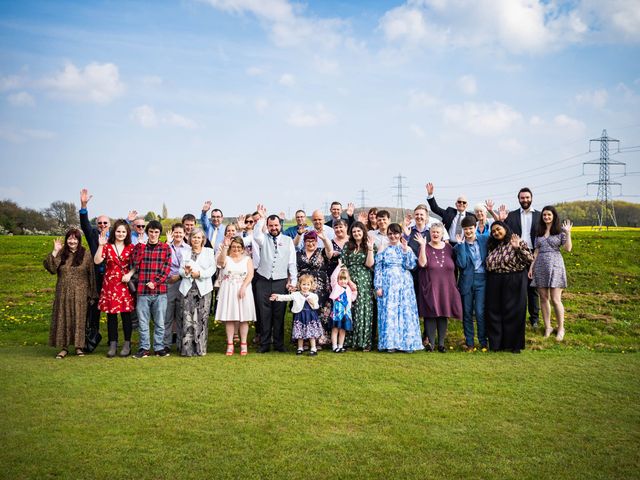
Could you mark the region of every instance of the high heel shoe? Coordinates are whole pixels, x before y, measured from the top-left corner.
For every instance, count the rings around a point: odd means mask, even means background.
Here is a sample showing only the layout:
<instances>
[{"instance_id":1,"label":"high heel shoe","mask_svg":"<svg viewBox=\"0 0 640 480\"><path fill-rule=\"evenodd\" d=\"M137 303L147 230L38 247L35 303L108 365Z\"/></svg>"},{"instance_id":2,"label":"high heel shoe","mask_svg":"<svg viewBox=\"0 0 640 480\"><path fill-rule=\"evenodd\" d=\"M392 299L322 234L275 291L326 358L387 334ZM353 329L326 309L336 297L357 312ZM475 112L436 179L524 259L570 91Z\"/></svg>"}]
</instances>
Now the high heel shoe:
<instances>
[{"instance_id":1,"label":"high heel shoe","mask_svg":"<svg viewBox=\"0 0 640 480\"><path fill-rule=\"evenodd\" d=\"M248 353L248 347L246 342L241 342L240 345L241 350L240 353L241 356L246 356Z\"/></svg>"},{"instance_id":2,"label":"high heel shoe","mask_svg":"<svg viewBox=\"0 0 640 480\"><path fill-rule=\"evenodd\" d=\"M544 338L549 338L553 331L553 328L551 327L546 327L545 329Z\"/></svg>"},{"instance_id":3,"label":"high heel shoe","mask_svg":"<svg viewBox=\"0 0 640 480\"><path fill-rule=\"evenodd\" d=\"M559 329L557 333L556 340L560 342L561 341L563 341L565 332L564 328L560 329Z\"/></svg>"},{"instance_id":4,"label":"high heel shoe","mask_svg":"<svg viewBox=\"0 0 640 480\"><path fill-rule=\"evenodd\" d=\"M227 349L225 355L228 356L232 356L234 353L234 346L233 342L227 342Z\"/></svg>"}]
</instances>

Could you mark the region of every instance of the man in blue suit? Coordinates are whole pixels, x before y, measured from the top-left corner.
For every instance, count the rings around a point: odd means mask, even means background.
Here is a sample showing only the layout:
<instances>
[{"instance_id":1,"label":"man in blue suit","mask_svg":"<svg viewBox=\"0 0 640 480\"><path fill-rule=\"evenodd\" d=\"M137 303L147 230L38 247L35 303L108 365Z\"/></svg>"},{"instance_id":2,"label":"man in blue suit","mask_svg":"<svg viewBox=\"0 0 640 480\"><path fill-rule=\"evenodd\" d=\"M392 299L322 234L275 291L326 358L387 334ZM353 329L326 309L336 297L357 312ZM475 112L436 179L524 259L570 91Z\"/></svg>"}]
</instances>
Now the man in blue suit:
<instances>
[{"instance_id":1,"label":"man in blue suit","mask_svg":"<svg viewBox=\"0 0 640 480\"><path fill-rule=\"evenodd\" d=\"M488 342L485 326L485 294L486 278L485 263L487 255L487 248L488 236L476 236L476 222L474 216L466 216L461 223L463 235L458 234L457 243L454 248L456 255L456 263L459 269L458 286L462 299L463 309L463 327L465 338L465 350L474 350L474 332L473 315L475 311L478 340L482 349L487 348Z\"/></svg>"}]
</instances>

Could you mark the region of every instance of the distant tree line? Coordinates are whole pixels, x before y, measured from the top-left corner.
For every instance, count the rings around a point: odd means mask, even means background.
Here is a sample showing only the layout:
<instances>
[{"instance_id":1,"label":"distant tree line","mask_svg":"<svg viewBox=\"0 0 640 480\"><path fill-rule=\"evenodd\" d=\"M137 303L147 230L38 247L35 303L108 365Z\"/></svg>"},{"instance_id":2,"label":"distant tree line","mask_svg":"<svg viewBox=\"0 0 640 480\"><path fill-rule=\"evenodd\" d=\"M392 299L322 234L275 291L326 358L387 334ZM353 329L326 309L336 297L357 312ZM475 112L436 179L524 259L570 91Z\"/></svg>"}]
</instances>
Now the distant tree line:
<instances>
[{"instance_id":1,"label":"distant tree line","mask_svg":"<svg viewBox=\"0 0 640 480\"><path fill-rule=\"evenodd\" d=\"M60 235L72 226L79 226L79 220L78 209L73 202L55 201L47 208L40 210L20 207L16 202L9 200L1 200L0 205L0 234L37 235ZM555 205L561 218L570 218L575 225L588 226L595 225L599 209L598 203L594 201L575 201ZM622 227L640 227L640 204L620 201L615 201L614 206L618 225ZM167 218L166 207L163 203L162 216L150 211L144 216L146 221L153 220L160 220L169 225L175 220ZM397 215L398 219L402 222L402 213L398 210ZM389 208L394 215L398 209ZM396 220L392 214L392 220ZM543 207L538 205L538 209Z\"/></svg>"}]
</instances>

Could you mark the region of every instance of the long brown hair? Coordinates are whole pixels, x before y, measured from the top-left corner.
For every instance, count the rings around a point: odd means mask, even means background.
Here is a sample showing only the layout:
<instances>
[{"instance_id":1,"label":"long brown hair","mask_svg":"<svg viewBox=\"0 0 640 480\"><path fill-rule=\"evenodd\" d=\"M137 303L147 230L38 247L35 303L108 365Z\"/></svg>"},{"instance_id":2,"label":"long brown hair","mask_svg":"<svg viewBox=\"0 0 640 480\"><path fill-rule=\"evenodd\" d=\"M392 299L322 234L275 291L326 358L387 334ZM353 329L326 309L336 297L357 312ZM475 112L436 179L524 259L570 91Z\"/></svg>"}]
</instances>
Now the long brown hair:
<instances>
[{"instance_id":1,"label":"long brown hair","mask_svg":"<svg viewBox=\"0 0 640 480\"><path fill-rule=\"evenodd\" d=\"M69 257L72 253L69 248L67 242L70 236L74 236L78 241L78 246L73 259L71 266L76 267L82 264L84 258L85 250L82 244L82 233L79 229L75 228L71 228L65 233L64 245L62 249L61 256L61 266L65 264Z\"/></svg>"},{"instance_id":2,"label":"long brown hair","mask_svg":"<svg viewBox=\"0 0 640 480\"><path fill-rule=\"evenodd\" d=\"M114 223L110 231L108 243L115 244L116 239L115 238L115 233L116 229L120 226L124 226L126 230L127 234L123 242L125 246L131 244L131 229L129 225L126 221L122 219L117 219Z\"/></svg>"}]
</instances>

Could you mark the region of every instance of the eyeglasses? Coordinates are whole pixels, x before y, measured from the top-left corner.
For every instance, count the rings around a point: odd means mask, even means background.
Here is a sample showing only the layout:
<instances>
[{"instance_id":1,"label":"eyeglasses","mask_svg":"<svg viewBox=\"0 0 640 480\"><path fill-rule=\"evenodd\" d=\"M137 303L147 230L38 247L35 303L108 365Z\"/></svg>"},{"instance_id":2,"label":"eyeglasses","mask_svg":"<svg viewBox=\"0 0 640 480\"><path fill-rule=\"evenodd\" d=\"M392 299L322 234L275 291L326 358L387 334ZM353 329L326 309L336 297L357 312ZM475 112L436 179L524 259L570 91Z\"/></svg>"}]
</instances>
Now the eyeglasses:
<instances>
[{"instance_id":1,"label":"eyeglasses","mask_svg":"<svg viewBox=\"0 0 640 480\"><path fill-rule=\"evenodd\" d=\"M108 222L97 222L98 225L108 225Z\"/></svg>"},{"instance_id":2,"label":"eyeglasses","mask_svg":"<svg viewBox=\"0 0 640 480\"><path fill-rule=\"evenodd\" d=\"M456 203L461 204L466 204L469 202L465 201L457 200Z\"/></svg>"},{"instance_id":3,"label":"eyeglasses","mask_svg":"<svg viewBox=\"0 0 640 480\"><path fill-rule=\"evenodd\" d=\"M135 225L135 228L143 228L145 227L144 223L143 225Z\"/></svg>"}]
</instances>

